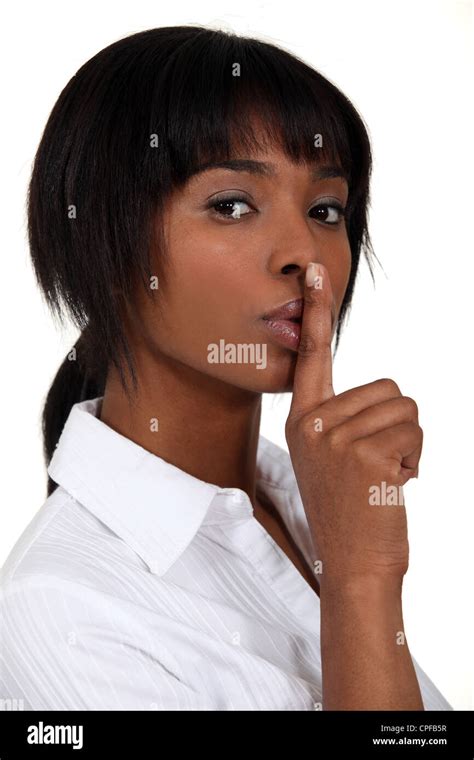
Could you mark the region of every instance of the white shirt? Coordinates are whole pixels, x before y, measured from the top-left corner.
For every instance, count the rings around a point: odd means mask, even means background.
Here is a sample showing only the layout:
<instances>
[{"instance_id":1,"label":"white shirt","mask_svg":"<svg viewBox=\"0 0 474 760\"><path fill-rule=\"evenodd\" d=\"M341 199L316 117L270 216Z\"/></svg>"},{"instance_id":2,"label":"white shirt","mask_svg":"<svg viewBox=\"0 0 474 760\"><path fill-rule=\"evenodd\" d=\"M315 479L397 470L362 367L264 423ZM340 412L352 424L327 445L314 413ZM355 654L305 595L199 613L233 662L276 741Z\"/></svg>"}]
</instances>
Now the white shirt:
<instances>
[{"instance_id":1,"label":"white shirt","mask_svg":"<svg viewBox=\"0 0 474 760\"><path fill-rule=\"evenodd\" d=\"M59 486L44 503L15 544L2 569L0 605L0 705L14 699L26 710L322 710L319 597L253 514L253 507L246 493L236 488L224 488L199 480L119 434L96 417L102 397L74 404L47 471ZM257 459L258 484L274 503L311 568L317 559L288 453L260 435ZM415 661L425 709L453 709Z\"/></svg>"}]
</instances>

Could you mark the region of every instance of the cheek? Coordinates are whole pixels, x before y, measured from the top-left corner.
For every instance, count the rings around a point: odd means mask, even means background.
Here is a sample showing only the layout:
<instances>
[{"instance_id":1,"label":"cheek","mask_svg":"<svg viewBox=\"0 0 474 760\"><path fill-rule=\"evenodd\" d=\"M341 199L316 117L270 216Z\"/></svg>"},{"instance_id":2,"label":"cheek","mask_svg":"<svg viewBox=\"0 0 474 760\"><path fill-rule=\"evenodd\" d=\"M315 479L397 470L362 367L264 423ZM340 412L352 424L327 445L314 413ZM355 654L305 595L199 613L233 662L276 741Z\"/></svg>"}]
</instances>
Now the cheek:
<instances>
[{"instance_id":1,"label":"cheek","mask_svg":"<svg viewBox=\"0 0 474 760\"><path fill-rule=\"evenodd\" d=\"M342 304L349 280L350 276L352 261L352 257L350 248L348 240L337 259L337 264L334 268L331 279L336 304L339 310Z\"/></svg>"},{"instance_id":2,"label":"cheek","mask_svg":"<svg viewBox=\"0 0 474 760\"><path fill-rule=\"evenodd\" d=\"M197 311L196 315L199 320L207 321L207 317L213 314L225 319L225 315L233 312L235 307L237 313L242 310L242 302L248 292L250 274L240 251L232 241L223 244L221 231L217 237L206 231L199 232L194 228L186 234L175 237L171 248L173 293L173 300L184 301L187 305L192 304Z\"/></svg>"},{"instance_id":3,"label":"cheek","mask_svg":"<svg viewBox=\"0 0 474 760\"><path fill-rule=\"evenodd\" d=\"M166 288L156 294L156 298L161 300L165 315L156 307L152 306L147 316L148 322L152 324L154 342L166 353L199 365L207 361L209 343L218 343L221 338L231 342L237 342L246 335L242 317L242 309L248 289L248 274L236 261L236 255L220 243L209 242L209 236L199 238L195 233L187 239L174 240L170 252L171 264Z\"/></svg>"}]
</instances>

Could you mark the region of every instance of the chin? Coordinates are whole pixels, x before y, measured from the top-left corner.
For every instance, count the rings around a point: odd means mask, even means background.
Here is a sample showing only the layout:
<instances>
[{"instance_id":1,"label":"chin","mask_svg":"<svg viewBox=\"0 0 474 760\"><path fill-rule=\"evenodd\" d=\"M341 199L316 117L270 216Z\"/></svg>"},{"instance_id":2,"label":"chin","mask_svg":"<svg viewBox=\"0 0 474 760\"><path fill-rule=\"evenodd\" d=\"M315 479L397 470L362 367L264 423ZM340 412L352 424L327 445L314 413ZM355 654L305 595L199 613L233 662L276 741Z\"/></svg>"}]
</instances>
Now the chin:
<instances>
[{"instance_id":1,"label":"chin","mask_svg":"<svg viewBox=\"0 0 474 760\"><path fill-rule=\"evenodd\" d=\"M234 384L251 392L258 393L267 393L274 394L290 392L293 390L294 374L294 362L290 363L281 361L281 362L274 361L264 369L258 370L255 369L250 376L247 372L245 377L236 377Z\"/></svg>"}]
</instances>

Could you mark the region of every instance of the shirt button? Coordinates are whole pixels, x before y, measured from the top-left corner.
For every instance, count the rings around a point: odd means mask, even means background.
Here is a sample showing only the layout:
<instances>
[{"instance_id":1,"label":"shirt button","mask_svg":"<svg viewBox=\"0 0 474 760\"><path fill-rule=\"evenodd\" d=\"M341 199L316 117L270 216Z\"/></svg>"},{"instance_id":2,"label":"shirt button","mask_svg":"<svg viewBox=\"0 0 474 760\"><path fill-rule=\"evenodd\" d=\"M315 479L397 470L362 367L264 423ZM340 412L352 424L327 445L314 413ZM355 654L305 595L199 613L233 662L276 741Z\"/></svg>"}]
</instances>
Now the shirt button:
<instances>
[{"instance_id":1,"label":"shirt button","mask_svg":"<svg viewBox=\"0 0 474 760\"><path fill-rule=\"evenodd\" d=\"M238 492L234 492L232 495L232 502L235 504L241 504L243 501L243 496L242 494Z\"/></svg>"}]
</instances>

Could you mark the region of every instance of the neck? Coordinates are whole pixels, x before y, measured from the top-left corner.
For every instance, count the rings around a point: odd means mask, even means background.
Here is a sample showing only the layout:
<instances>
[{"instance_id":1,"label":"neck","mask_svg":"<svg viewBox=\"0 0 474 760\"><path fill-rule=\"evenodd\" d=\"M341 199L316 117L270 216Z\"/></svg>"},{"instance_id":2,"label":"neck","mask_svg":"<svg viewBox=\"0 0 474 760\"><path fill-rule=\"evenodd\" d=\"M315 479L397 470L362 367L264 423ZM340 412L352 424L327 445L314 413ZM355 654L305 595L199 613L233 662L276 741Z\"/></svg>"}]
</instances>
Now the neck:
<instances>
[{"instance_id":1,"label":"neck","mask_svg":"<svg viewBox=\"0 0 474 760\"><path fill-rule=\"evenodd\" d=\"M130 402L121 386L116 368L109 370L99 417L104 423L143 448L199 479L222 487L239 488L248 494L252 504L256 504L256 464L261 412L261 394L240 389L206 375L167 357L139 358L137 363L138 393Z\"/></svg>"}]
</instances>

